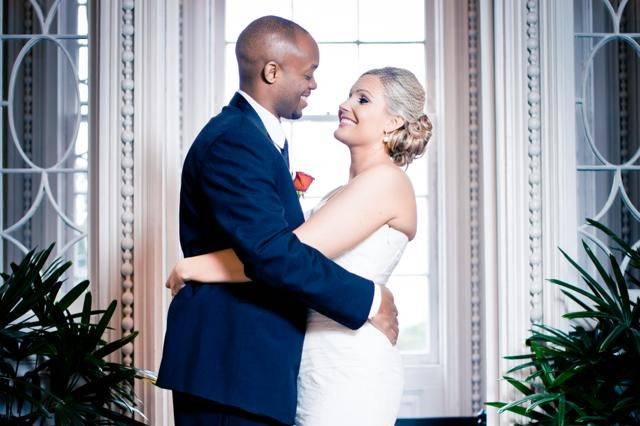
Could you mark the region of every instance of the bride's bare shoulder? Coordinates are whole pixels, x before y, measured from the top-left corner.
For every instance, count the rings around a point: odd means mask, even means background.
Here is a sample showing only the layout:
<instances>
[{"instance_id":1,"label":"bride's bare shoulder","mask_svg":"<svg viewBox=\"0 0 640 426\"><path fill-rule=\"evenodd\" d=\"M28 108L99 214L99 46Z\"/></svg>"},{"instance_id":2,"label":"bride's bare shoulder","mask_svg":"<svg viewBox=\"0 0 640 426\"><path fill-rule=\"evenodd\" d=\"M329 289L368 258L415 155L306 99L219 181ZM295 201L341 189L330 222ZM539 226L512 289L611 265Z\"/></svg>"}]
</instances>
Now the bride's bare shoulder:
<instances>
[{"instance_id":1,"label":"bride's bare shoulder","mask_svg":"<svg viewBox=\"0 0 640 426\"><path fill-rule=\"evenodd\" d=\"M352 184L359 180L359 186L365 185L369 187L374 188L381 192L387 193L391 193L398 196L405 197L409 196L413 198L414 194L413 187L409 177L400 167L390 164L380 164L368 169L353 179Z\"/></svg>"},{"instance_id":2,"label":"bride's bare shoulder","mask_svg":"<svg viewBox=\"0 0 640 426\"><path fill-rule=\"evenodd\" d=\"M370 169L353 179L352 184L360 177L359 186L362 192L370 192L368 207L374 205L381 209L385 210L389 226L407 235L410 241L414 238L417 228L417 223L415 194L409 177L402 169L394 165L379 165Z\"/></svg>"}]
</instances>

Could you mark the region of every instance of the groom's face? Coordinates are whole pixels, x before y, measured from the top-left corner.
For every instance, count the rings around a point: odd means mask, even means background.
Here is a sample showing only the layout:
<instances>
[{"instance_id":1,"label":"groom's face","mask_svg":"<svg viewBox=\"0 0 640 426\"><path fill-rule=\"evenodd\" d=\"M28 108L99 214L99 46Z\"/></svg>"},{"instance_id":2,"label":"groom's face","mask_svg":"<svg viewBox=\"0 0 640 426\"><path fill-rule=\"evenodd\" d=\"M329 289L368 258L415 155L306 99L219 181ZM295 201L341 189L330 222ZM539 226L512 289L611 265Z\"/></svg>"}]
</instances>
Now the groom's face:
<instances>
[{"instance_id":1,"label":"groom's face","mask_svg":"<svg viewBox=\"0 0 640 426\"><path fill-rule=\"evenodd\" d=\"M307 98L317 86L314 76L314 73L319 63L319 51L316 43L309 35L300 35L296 47L285 59L282 64L282 77L279 82L279 93L277 105L278 112L281 117L289 119L299 119L302 115L302 111L307 105Z\"/></svg>"}]
</instances>

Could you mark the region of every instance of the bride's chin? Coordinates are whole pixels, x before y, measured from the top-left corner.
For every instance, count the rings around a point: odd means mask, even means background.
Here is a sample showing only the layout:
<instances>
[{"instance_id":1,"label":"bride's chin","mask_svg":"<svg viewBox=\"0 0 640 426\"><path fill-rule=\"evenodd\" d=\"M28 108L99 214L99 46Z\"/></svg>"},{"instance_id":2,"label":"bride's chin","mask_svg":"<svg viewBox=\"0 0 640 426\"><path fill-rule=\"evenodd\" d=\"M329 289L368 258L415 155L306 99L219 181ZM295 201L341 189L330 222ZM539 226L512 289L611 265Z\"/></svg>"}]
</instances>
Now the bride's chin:
<instances>
[{"instance_id":1,"label":"bride's chin","mask_svg":"<svg viewBox=\"0 0 640 426\"><path fill-rule=\"evenodd\" d=\"M340 131L340 129L336 129L334 132L334 138L343 144L348 145L348 143L343 136Z\"/></svg>"}]
</instances>

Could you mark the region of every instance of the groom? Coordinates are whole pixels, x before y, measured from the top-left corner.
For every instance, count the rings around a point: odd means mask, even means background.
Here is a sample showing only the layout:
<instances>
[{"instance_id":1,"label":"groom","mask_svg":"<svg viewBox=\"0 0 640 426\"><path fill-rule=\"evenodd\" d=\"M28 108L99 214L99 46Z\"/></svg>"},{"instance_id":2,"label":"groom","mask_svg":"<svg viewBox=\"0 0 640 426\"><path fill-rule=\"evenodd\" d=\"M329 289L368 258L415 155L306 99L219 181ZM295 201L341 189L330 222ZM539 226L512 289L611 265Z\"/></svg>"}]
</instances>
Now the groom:
<instances>
[{"instance_id":1,"label":"groom","mask_svg":"<svg viewBox=\"0 0 640 426\"><path fill-rule=\"evenodd\" d=\"M390 291L343 269L314 249L301 243L292 232L304 219L289 170L287 142L279 118L299 119L316 84L313 75L319 63L318 46L309 33L297 24L279 17L266 16L251 23L239 36L236 47L240 78L240 90L226 107L203 128L188 152L183 169L180 208L180 235L183 252L188 257L232 247L245 265L245 273L253 282L245 285L208 285L189 283L176 295L169 309L163 355L157 385L173 391L176 425L293 425L296 409L296 385L308 308L313 309L352 329L360 328L368 319L393 341L397 336L397 313Z\"/></svg>"}]
</instances>

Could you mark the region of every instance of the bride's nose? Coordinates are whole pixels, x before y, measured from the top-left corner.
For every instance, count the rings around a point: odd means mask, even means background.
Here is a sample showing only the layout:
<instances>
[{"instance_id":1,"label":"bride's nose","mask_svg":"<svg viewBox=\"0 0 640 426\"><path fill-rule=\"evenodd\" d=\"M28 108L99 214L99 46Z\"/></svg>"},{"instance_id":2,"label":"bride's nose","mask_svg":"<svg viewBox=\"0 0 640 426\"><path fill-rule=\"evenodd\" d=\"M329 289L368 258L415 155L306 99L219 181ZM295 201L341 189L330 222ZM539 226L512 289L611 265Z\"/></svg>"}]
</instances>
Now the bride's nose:
<instances>
[{"instance_id":1,"label":"bride's nose","mask_svg":"<svg viewBox=\"0 0 640 426\"><path fill-rule=\"evenodd\" d=\"M339 105L339 113L344 113L349 111L350 109L348 102L348 100Z\"/></svg>"}]
</instances>

